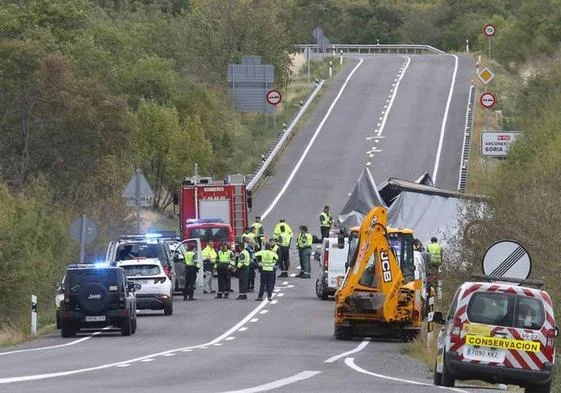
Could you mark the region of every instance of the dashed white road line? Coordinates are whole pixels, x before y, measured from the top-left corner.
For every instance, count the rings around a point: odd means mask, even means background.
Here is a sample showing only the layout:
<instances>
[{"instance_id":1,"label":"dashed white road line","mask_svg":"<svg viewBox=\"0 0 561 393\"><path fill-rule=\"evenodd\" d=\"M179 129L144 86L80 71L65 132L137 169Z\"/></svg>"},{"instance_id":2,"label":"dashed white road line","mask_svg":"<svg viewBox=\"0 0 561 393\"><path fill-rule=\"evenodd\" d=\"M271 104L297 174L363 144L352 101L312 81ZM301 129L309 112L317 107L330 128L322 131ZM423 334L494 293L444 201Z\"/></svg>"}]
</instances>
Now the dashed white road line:
<instances>
[{"instance_id":1,"label":"dashed white road line","mask_svg":"<svg viewBox=\"0 0 561 393\"><path fill-rule=\"evenodd\" d=\"M254 323L258 322L259 319L258 318L254 318L250 320L250 322Z\"/></svg>"},{"instance_id":2,"label":"dashed white road line","mask_svg":"<svg viewBox=\"0 0 561 393\"><path fill-rule=\"evenodd\" d=\"M264 314L268 313L268 310L264 310L260 311L260 314Z\"/></svg>"},{"instance_id":3,"label":"dashed white road line","mask_svg":"<svg viewBox=\"0 0 561 393\"><path fill-rule=\"evenodd\" d=\"M304 380L308 379L322 372L318 371L304 371L289 377L285 378L261 385L249 388L239 390L224 392L222 393L250 393L267 392L290 384Z\"/></svg>"},{"instance_id":4,"label":"dashed white road line","mask_svg":"<svg viewBox=\"0 0 561 393\"><path fill-rule=\"evenodd\" d=\"M223 344L221 343L215 343L214 346L220 346ZM228 340L228 338L225 339Z\"/></svg>"},{"instance_id":5,"label":"dashed white road line","mask_svg":"<svg viewBox=\"0 0 561 393\"><path fill-rule=\"evenodd\" d=\"M161 356L168 353L191 350L196 348L205 349L214 344L224 340L241 327L245 325L249 321L267 305L268 301L263 301L253 310L235 325L227 331L209 342L203 344L177 348L152 354L148 354L143 356L131 359L84 368L41 374L34 374L22 376L0 378L0 384L5 384L62 377L72 375L93 371L101 370L117 366L123 364L128 364L141 361L154 361L153 357Z\"/></svg>"},{"instance_id":6,"label":"dashed white road line","mask_svg":"<svg viewBox=\"0 0 561 393\"><path fill-rule=\"evenodd\" d=\"M162 356L169 357L175 356L175 353L166 353L168 354L165 354Z\"/></svg>"},{"instance_id":7,"label":"dashed white road line","mask_svg":"<svg viewBox=\"0 0 561 393\"><path fill-rule=\"evenodd\" d=\"M277 304L278 300L273 300L269 303L273 304Z\"/></svg>"},{"instance_id":8,"label":"dashed white road line","mask_svg":"<svg viewBox=\"0 0 561 393\"><path fill-rule=\"evenodd\" d=\"M388 116L395 100L400 84L411 62L411 59L408 55L406 58L405 64L400 73L398 77L394 88L389 91L393 93L388 96L389 100L387 109L384 116L380 119L381 123L377 132L378 134L382 134L384 128L386 124Z\"/></svg>"},{"instance_id":9,"label":"dashed white road line","mask_svg":"<svg viewBox=\"0 0 561 393\"><path fill-rule=\"evenodd\" d=\"M148 359L143 359L140 361L145 362L151 362L155 360L152 358L146 358Z\"/></svg>"},{"instance_id":10,"label":"dashed white road line","mask_svg":"<svg viewBox=\"0 0 561 393\"><path fill-rule=\"evenodd\" d=\"M126 367L128 367L131 365L129 364L120 364L116 366L122 368Z\"/></svg>"},{"instance_id":11,"label":"dashed white road line","mask_svg":"<svg viewBox=\"0 0 561 393\"><path fill-rule=\"evenodd\" d=\"M280 293L276 296L281 297L285 296L284 295L284 293Z\"/></svg>"},{"instance_id":12,"label":"dashed white road line","mask_svg":"<svg viewBox=\"0 0 561 393\"><path fill-rule=\"evenodd\" d=\"M456 388L439 386L435 386L435 385L417 381L400 378L392 377L376 373L371 372L363 369L354 363L354 358L345 358L345 364L349 367L360 373L373 376L377 378L399 382L406 384L410 384L424 386L428 386L437 389L442 389L462 393L470 393L466 390Z\"/></svg>"},{"instance_id":13,"label":"dashed white road line","mask_svg":"<svg viewBox=\"0 0 561 393\"><path fill-rule=\"evenodd\" d=\"M247 330L249 328L247 327L243 327L237 330L240 331L242 332Z\"/></svg>"},{"instance_id":14,"label":"dashed white road line","mask_svg":"<svg viewBox=\"0 0 561 393\"><path fill-rule=\"evenodd\" d=\"M368 344L370 340L363 340L357 347L352 350L333 356L324 361L324 363L332 363L338 360L339 359L358 352L365 348Z\"/></svg>"},{"instance_id":15,"label":"dashed white road line","mask_svg":"<svg viewBox=\"0 0 561 393\"><path fill-rule=\"evenodd\" d=\"M231 337L228 337L224 340L228 341L231 341L236 339L236 337L230 336Z\"/></svg>"}]
</instances>

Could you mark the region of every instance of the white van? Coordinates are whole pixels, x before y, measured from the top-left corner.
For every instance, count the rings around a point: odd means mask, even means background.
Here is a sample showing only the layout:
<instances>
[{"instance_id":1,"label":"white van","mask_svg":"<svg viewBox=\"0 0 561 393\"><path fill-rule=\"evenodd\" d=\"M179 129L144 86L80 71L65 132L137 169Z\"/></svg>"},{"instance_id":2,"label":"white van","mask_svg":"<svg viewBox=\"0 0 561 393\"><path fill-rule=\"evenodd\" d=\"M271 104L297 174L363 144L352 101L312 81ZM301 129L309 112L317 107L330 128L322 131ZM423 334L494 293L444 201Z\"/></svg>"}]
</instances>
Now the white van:
<instances>
[{"instance_id":1,"label":"white van","mask_svg":"<svg viewBox=\"0 0 561 393\"><path fill-rule=\"evenodd\" d=\"M316 295L323 300L327 300L329 296L333 296L342 282L346 272L346 264L348 256L349 242L349 237L346 237L344 231L332 230L329 237L324 239L322 245L317 248L314 254L314 258L317 262L319 266L319 276L316 281ZM358 232L351 232L351 241L358 241Z\"/></svg>"}]
</instances>

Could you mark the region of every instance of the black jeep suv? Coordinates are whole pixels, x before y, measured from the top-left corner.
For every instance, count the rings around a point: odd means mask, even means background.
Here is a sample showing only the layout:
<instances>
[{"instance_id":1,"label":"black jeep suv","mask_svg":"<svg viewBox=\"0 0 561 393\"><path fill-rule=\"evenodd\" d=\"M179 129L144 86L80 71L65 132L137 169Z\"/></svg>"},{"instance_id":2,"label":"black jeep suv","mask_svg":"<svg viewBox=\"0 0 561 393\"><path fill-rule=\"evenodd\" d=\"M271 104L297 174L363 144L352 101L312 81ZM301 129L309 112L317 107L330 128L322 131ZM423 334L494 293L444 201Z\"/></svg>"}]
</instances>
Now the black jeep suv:
<instances>
[{"instance_id":1,"label":"black jeep suv","mask_svg":"<svg viewBox=\"0 0 561 393\"><path fill-rule=\"evenodd\" d=\"M134 291L140 288L139 284L127 282L124 269L112 266L102 266L86 264L73 264L68 266L62 287L64 298L61 303L60 311L61 333L62 337L72 337L81 329L106 327L110 325L120 329L123 336L127 336L135 333L137 325L136 310L136 300Z\"/></svg>"}]
</instances>

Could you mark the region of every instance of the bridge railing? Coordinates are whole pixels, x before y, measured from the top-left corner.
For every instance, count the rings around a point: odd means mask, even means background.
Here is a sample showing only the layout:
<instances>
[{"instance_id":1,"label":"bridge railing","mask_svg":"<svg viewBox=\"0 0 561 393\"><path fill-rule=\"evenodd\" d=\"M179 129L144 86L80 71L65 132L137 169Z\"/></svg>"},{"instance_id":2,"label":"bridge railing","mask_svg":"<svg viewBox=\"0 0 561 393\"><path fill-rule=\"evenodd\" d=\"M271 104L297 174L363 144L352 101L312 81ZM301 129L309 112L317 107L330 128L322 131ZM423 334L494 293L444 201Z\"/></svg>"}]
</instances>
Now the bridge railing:
<instances>
[{"instance_id":1,"label":"bridge railing","mask_svg":"<svg viewBox=\"0 0 561 393\"><path fill-rule=\"evenodd\" d=\"M326 47L325 54L341 55L341 51L345 54L428 54L444 54L445 52L429 45L421 44L331 44ZM295 47L302 51L310 50L313 53L320 53L320 47L316 44L300 44Z\"/></svg>"}]
</instances>

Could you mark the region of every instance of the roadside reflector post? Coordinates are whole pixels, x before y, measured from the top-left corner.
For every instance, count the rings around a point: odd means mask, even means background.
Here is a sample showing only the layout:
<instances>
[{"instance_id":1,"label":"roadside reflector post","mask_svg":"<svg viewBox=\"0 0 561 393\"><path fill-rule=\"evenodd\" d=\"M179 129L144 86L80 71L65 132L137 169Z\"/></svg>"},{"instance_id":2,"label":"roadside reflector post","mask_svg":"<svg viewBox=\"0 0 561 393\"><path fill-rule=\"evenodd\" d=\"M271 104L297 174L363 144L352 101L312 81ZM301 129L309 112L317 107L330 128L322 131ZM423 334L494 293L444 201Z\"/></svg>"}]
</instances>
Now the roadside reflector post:
<instances>
[{"instance_id":1,"label":"roadside reflector post","mask_svg":"<svg viewBox=\"0 0 561 393\"><path fill-rule=\"evenodd\" d=\"M31 295L31 335L36 337L37 333L37 299L36 295Z\"/></svg>"},{"instance_id":2,"label":"roadside reflector post","mask_svg":"<svg viewBox=\"0 0 561 393\"><path fill-rule=\"evenodd\" d=\"M340 49L340 63L342 66L343 62L343 49Z\"/></svg>"},{"instance_id":3,"label":"roadside reflector post","mask_svg":"<svg viewBox=\"0 0 561 393\"><path fill-rule=\"evenodd\" d=\"M333 72L333 62L331 61L329 61L329 76L331 79Z\"/></svg>"}]
</instances>

